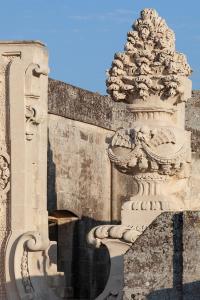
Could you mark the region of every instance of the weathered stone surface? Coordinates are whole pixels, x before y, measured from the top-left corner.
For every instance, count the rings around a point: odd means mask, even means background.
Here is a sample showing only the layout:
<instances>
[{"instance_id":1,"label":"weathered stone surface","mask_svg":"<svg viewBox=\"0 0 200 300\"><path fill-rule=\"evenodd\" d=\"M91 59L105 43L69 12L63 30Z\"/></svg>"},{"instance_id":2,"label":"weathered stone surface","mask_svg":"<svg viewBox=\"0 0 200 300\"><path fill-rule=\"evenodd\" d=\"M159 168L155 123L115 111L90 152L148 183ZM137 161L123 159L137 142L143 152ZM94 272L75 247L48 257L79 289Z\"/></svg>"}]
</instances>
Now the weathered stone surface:
<instances>
[{"instance_id":1,"label":"weathered stone surface","mask_svg":"<svg viewBox=\"0 0 200 300\"><path fill-rule=\"evenodd\" d=\"M131 113L126 107L125 103L119 103L113 104L109 96L103 96L97 93L95 93L73 86L57 80L49 79L49 113L65 117L71 119L83 122L88 124L92 124L106 129L115 130L120 127L129 127L131 120Z\"/></svg>"},{"instance_id":2,"label":"weathered stone surface","mask_svg":"<svg viewBox=\"0 0 200 300\"><path fill-rule=\"evenodd\" d=\"M78 165L76 159L77 155L72 153L69 160L69 150L71 151L73 147L71 142L75 137L76 143L80 143L84 153L89 148L90 155L89 159L98 157L97 161L99 161L101 155L106 156L108 144L113 131L121 127L129 127L132 121L129 109L122 103L112 103L109 96L104 96L74 87L65 83L51 79L49 79L49 136L51 136L51 146L49 142L48 163L48 205L51 212L59 207L73 211L76 202L80 195L76 192L74 196L66 198L66 207L57 192L65 190L66 194L61 192L65 197L69 191L76 190L75 185L80 186L73 177L69 179L66 171L69 164L74 171ZM101 249L97 250L97 254L87 247L86 237L87 233L95 226L113 221L119 221L121 217L120 214L121 206L136 189L133 185L130 176L122 174L113 168L110 174L110 178L106 183L111 186L110 198L106 196L102 201L106 201L111 208L110 212L111 216L109 220L105 217L105 213L99 213L99 205L95 206L93 202L89 203L87 197L81 197L81 206L87 215L76 222L74 235L76 236L72 250L75 258L72 265L72 276L74 280L74 287L77 297L88 299L97 295L103 290L106 282L109 270L109 260L107 252ZM198 150L198 137L200 124L197 116L196 109L200 100L200 95L198 91L194 91L191 99L189 99L186 105L186 130L192 130L192 148L193 152ZM192 179L190 183L192 187L192 198L199 202L199 172L200 168L199 163L199 152L193 154L192 163ZM81 139L80 131L87 135L88 133L96 135L95 127L99 133L105 132L104 149L100 149L98 144L91 144L91 139ZM107 169L110 163L103 158L102 163L106 164L101 167ZM96 195L102 192L97 190L101 185L96 186ZM85 273L85 269L89 270L86 278ZM88 184L88 193L90 193L90 187ZM67 239L67 237L63 236L59 238ZM61 266L63 261L59 258ZM101 127L108 130L100 129L97 127ZM102 202L100 205L107 207ZM78 174L75 171L75 179ZM90 210L84 209L89 206ZM98 218L98 223L94 218ZM86 186L88 178L86 178ZM94 180L90 177L90 181ZM96 167L99 165L95 163Z\"/></svg>"},{"instance_id":3,"label":"weathered stone surface","mask_svg":"<svg viewBox=\"0 0 200 300\"><path fill-rule=\"evenodd\" d=\"M105 96L82 89L60 81L52 79L49 79L48 92L48 107L49 113L94 125L108 129L115 130L119 128L128 128L132 121L129 109L125 104L120 102L114 103L111 100L110 96ZM186 103L186 117L185 119L186 129L192 132L192 151L197 151L200 147L199 141L200 133L199 111L200 109L200 91L195 90L192 92L192 96Z\"/></svg>"},{"instance_id":4,"label":"weathered stone surface","mask_svg":"<svg viewBox=\"0 0 200 300\"><path fill-rule=\"evenodd\" d=\"M200 123L199 119L200 111L200 91L195 90L195 91L192 92L192 96L186 103L186 117L185 121L186 127L187 130L191 131L192 135L191 134L192 144L192 151L194 152L198 152L200 148Z\"/></svg>"},{"instance_id":5,"label":"weathered stone surface","mask_svg":"<svg viewBox=\"0 0 200 300\"><path fill-rule=\"evenodd\" d=\"M64 287L58 277L59 275L63 278L65 274L59 274L55 268L56 262L56 243L50 243L48 231L47 192L47 112L48 64L48 50L40 41L0 41L0 144L0 299L5 300L34 299L48 299L57 300L55 280L58 284L61 293ZM54 285L49 284L49 278Z\"/></svg>"},{"instance_id":6,"label":"weathered stone surface","mask_svg":"<svg viewBox=\"0 0 200 300\"><path fill-rule=\"evenodd\" d=\"M191 137L189 132L185 130L185 103L191 96L191 82L189 78L191 71L186 58L182 53L178 53L175 48L175 37L172 31L154 9L144 9L132 26L133 30L128 32L128 37L124 52L116 53L108 74L107 87L113 101L124 101L132 112L131 121L131 126L116 130L108 149L108 155L112 163L120 173L126 174L136 183L137 191L133 193L121 207L121 224L113 226L109 225L96 227L88 234L88 242L97 247L104 245L108 248L111 260L111 269L106 287L102 293L97 299L99 300L116 298L121 299L123 279L123 268L121 262L127 248L134 244L139 236L143 237L145 229L164 211L175 211L192 210L194 204L189 193L189 181L191 170ZM166 259L165 269L155 275L157 264L161 264L163 257L161 252L153 257L155 261L150 257L145 266L145 257L137 251L135 259L135 270L133 265L127 263L133 273L129 272L129 275L140 274L143 286L157 285L161 280L161 286L168 289L172 286L173 276L170 274L166 286L162 286L165 279L165 274L171 272L170 258L172 258L170 240L171 229L169 225L164 239L169 241L169 255ZM126 290L127 299L146 299L144 291L134 291L132 294ZM148 236L145 243L143 239L143 246L147 248L147 252L151 253L155 247L156 237L152 242ZM180 280L179 273L175 278L178 289L173 296L177 299L179 298ZM136 285L139 280L136 275L132 282L127 287L132 288L131 284ZM180 249L179 235L175 240L175 248ZM199 203L195 203L195 208L200 209ZM158 231L158 238L162 240ZM165 251L163 244L161 248ZM146 283L146 276L149 280ZM175 226L180 227L179 223Z\"/></svg>"},{"instance_id":7,"label":"weathered stone surface","mask_svg":"<svg viewBox=\"0 0 200 300\"><path fill-rule=\"evenodd\" d=\"M49 114L49 127L48 168L48 210L50 215L56 215L58 218L58 235L57 233L59 259L58 266L60 271L64 271L66 275L66 284L71 291L71 294L78 299L94 299L104 288L109 270L109 257L105 249L89 249L86 239L87 234L93 227L103 223L111 221L111 167L109 159L107 155L107 149L109 138L112 134L112 131L74 120L51 114ZM60 223L66 221L63 217L67 210L77 216L77 221L73 218L66 223ZM87 274L84 270L88 270Z\"/></svg>"},{"instance_id":8,"label":"weathered stone surface","mask_svg":"<svg viewBox=\"0 0 200 300\"><path fill-rule=\"evenodd\" d=\"M50 213L53 209L62 210L70 210L78 216L90 217L96 220L110 220L111 176L111 168L106 150L107 146L107 141L112 132L106 130L95 126L49 114L49 153L51 150L52 156L48 158L54 165L54 176L50 171L50 186L55 188L54 193L49 193ZM55 187L52 181L55 179ZM56 192L56 198L53 198Z\"/></svg>"},{"instance_id":9,"label":"weathered stone surface","mask_svg":"<svg viewBox=\"0 0 200 300\"><path fill-rule=\"evenodd\" d=\"M124 293L123 300L129 300L133 299L138 300L148 299L151 300L170 299L174 300L181 299L187 300L192 299L199 299L200 287L200 268L199 270L200 260L199 252L200 250L200 212L188 212L179 213L163 213L151 224L132 246L124 256Z\"/></svg>"}]
</instances>

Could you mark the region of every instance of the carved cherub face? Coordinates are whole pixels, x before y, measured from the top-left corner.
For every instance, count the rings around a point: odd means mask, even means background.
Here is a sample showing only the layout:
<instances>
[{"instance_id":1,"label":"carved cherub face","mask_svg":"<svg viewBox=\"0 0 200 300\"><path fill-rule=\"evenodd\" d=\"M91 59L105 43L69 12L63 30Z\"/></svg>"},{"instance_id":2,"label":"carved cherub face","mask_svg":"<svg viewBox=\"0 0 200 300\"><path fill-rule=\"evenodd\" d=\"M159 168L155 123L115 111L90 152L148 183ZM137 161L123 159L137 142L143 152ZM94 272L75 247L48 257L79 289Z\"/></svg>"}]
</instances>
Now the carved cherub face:
<instances>
[{"instance_id":1,"label":"carved cherub face","mask_svg":"<svg viewBox=\"0 0 200 300\"><path fill-rule=\"evenodd\" d=\"M148 27L144 26L145 27L141 27L140 30L140 35L143 40L145 40L149 37L150 33L150 31Z\"/></svg>"},{"instance_id":2,"label":"carved cherub face","mask_svg":"<svg viewBox=\"0 0 200 300\"><path fill-rule=\"evenodd\" d=\"M168 165L162 165L162 168L163 174L168 175L172 174L171 173L171 165L170 164Z\"/></svg>"},{"instance_id":3,"label":"carved cherub face","mask_svg":"<svg viewBox=\"0 0 200 300\"><path fill-rule=\"evenodd\" d=\"M133 31L132 34L132 36L135 40L136 41L140 40L139 39L138 32L137 31Z\"/></svg>"},{"instance_id":4,"label":"carved cherub face","mask_svg":"<svg viewBox=\"0 0 200 300\"><path fill-rule=\"evenodd\" d=\"M141 19L142 19L144 20L148 18L148 11L149 10L145 9L141 11Z\"/></svg>"},{"instance_id":5,"label":"carved cherub face","mask_svg":"<svg viewBox=\"0 0 200 300\"><path fill-rule=\"evenodd\" d=\"M164 38L166 37L160 37L159 42L158 42L161 49L163 49L169 47L168 41Z\"/></svg>"},{"instance_id":6,"label":"carved cherub face","mask_svg":"<svg viewBox=\"0 0 200 300\"><path fill-rule=\"evenodd\" d=\"M135 129L135 138L138 143L138 141L142 142L142 141L146 143L147 143L150 137L150 129L146 126L142 126L141 128L137 127Z\"/></svg>"},{"instance_id":7,"label":"carved cherub face","mask_svg":"<svg viewBox=\"0 0 200 300\"><path fill-rule=\"evenodd\" d=\"M119 52L115 54L115 59L119 59L123 61L125 58L126 54L122 52Z\"/></svg>"},{"instance_id":8,"label":"carved cherub face","mask_svg":"<svg viewBox=\"0 0 200 300\"><path fill-rule=\"evenodd\" d=\"M7 167L7 164L3 158L4 157L0 157L0 168L3 169Z\"/></svg>"},{"instance_id":9,"label":"carved cherub face","mask_svg":"<svg viewBox=\"0 0 200 300\"><path fill-rule=\"evenodd\" d=\"M173 31L169 29L166 31L166 43L168 44L168 48L176 49L175 48L175 36Z\"/></svg>"},{"instance_id":10,"label":"carved cherub face","mask_svg":"<svg viewBox=\"0 0 200 300\"><path fill-rule=\"evenodd\" d=\"M141 19L144 20L145 20L156 14L156 11L152 9L147 8L141 11Z\"/></svg>"}]
</instances>

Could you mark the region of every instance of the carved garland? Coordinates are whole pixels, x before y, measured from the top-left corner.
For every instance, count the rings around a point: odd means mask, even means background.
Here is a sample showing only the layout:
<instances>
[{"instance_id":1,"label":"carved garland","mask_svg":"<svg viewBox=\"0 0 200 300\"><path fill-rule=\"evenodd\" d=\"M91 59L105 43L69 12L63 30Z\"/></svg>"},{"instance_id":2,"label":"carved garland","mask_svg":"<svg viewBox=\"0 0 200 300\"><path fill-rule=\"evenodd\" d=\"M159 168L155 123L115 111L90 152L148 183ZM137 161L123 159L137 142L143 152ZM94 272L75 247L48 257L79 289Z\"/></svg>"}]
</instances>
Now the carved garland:
<instances>
[{"instance_id":1,"label":"carved garland","mask_svg":"<svg viewBox=\"0 0 200 300\"><path fill-rule=\"evenodd\" d=\"M129 130L124 130L124 129L117 131L113 138L111 147L108 150L109 159L124 172L128 173L136 170L137 179L152 180L165 180L165 176L171 176L176 175L182 178L188 177L187 166L187 161L189 163L187 142L186 144L179 145L179 150L166 156L166 157L159 153L157 149L160 145L167 145L169 144L176 145L177 141L174 132L168 128L159 128L152 130L145 126ZM114 154L114 148L119 147L130 149L130 153L122 156ZM143 172L149 172L146 174Z\"/></svg>"},{"instance_id":2,"label":"carved garland","mask_svg":"<svg viewBox=\"0 0 200 300\"><path fill-rule=\"evenodd\" d=\"M34 293L34 290L31 281L29 272L28 261L28 251L25 246L23 253L23 255L21 261L21 269L22 283L26 294L32 295L33 297Z\"/></svg>"}]
</instances>

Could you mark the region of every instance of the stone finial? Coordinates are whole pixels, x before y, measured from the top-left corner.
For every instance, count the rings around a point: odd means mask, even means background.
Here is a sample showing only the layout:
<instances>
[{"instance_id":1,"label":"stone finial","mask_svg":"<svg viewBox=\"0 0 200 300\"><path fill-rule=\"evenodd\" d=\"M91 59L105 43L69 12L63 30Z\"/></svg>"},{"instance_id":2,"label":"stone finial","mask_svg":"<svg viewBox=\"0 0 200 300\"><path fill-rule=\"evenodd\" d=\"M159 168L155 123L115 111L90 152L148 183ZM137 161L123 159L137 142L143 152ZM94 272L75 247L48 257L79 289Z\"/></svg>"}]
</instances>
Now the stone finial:
<instances>
[{"instance_id":1,"label":"stone finial","mask_svg":"<svg viewBox=\"0 0 200 300\"><path fill-rule=\"evenodd\" d=\"M175 51L175 39L173 31L168 28L164 20L160 18L154 9L144 9L141 13L141 17L133 24L133 31L128 32L128 40L125 46L125 52L116 54L109 75L107 82L108 91L113 100L127 102L132 115L132 121L127 128L121 128L116 131L108 148L108 154L114 170L128 175L133 184L132 195L125 194L125 200L121 209L121 225L103 225L93 229L88 236L89 243L97 247L103 244L108 248L111 259L111 266L110 275L105 289L97 299L109 299L115 294L116 299L120 299L123 288L123 256L130 244L135 242L158 215L165 211L183 211L193 206L189 189L189 182L191 163L191 146L190 133L185 130L185 102L191 95L191 82L187 77L192 73L185 56Z\"/></svg>"},{"instance_id":2,"label":"stone finial","mask_svg":"<svg viewBox=\"0 0 200 300\"><path fill-rule=\"evenodd\" d=\"M111 68L108 73L107 86L107 90L114 101L124 101L128 103L148 102L152 97L161 100L169 100L171 105L187 100L190 96L190 82L187 78L192 72L185 55L175 51L175 36L173 31L169 29L164 19L162 19L154 9L145 9L141 11L141 15L132 26L133 30L129 31L127 35L127 41L125 45L125 52L116 53Z\"/></svg>"}]
</instances>

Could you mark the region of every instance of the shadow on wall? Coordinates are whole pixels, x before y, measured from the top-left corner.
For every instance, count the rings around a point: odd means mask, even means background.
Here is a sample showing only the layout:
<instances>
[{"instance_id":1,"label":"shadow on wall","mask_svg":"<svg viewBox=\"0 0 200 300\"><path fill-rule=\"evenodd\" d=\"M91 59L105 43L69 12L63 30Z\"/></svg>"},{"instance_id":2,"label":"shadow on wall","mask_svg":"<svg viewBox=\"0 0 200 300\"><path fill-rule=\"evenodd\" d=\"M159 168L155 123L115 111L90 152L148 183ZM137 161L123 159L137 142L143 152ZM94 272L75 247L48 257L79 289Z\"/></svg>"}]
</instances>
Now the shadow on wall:
<instances>
[{"instance_id":1,"label":"shadow on wall","mask_svg":"<svg viewBox=\"0 0 200 300\"><path fill-rule=\"evenodd\" d=\"M110 267L110 260L107 249L102 247L99 249L89 248L86 238L89 231L96 226L104 224L111 224L111 221L98 221L86 216L77 217L73 212L73 202L72 209L68 206L66 211L62 210L58 211L57 207L56 172L56 167L53 158L53 152L49 141L48 146L48 210L51 217L55 216L55 212L58 213L55 224L50 223L50 240L58 241L58 270L65 273L65 287L69 298L74 299L81 299L94 300L104 289L108 278ZM169 299L175 300L184 299L200 299L200 285L198 280L187 284L183 283L183 214L174 214L173 221L173 247L170 261L173 254L173 274L165 274L161 280L154 278L157 284L153 287L149 286L143 299L154 299L158 300ZM171 286L161 281L165 280L165 276L170 278L170 282L173 276L173 288L169 289L163 287ZM142 252L154 251L150 245L142 246ZM166 231L165 225L161 222L159 226L160 230L164 232L168 235L168 231ZM153 266L146 260L149 264L149 271L153 277L151 270ZM132 295L131 299L140 299ZM160 251L157 255L164 256ZM136 272L133 266L132 273ZM146 288L141 284L142 290ZM143 268L138 269L142 272Z\"/></svg>"},{"instance_id":2,"label":"shadow on wall","mask_svg":"<svg viewBox=\"0 0 200 300\"><path fill-rule=\"evenodd\" d=\"M52 151L49 139L49 128L48 131L48 141L47 160L47 207L49 214L57 209L57 202L56 183L56 168L55 164L53 160L53 151Z\"/></svg>"},{"instance_id":3,"label":"shadow on wall","mask_svg":"<svg viewBox=\"0 0 200 300\"><path fill-rule=\"evenodd\" d=\"M200 300L200 281L190 282L192 283L183 284L183 213L179 213L174 215L173 220L173 289L166 289L155 291L151 293L147 296L147 300L175 300Z\"/></svg>"},{"instance_id":4,"label":"shadow on wall","mask_svg":"<svg viewBox=\"0 0 200 300\"><path fill-rule=\"evenodd\" d=\"M97 295L102 291L107 280L106 275L106 271L109 265L109 261L104 260L107 255L105 248L95 250L86 246L84 250L79 248L81 241L86 243L85 239L81 240L79 236L74 233L73 245L72 249L65 244L65 248L64 257L58 257L64 259L62 265L66 278L62 275L47 276L47 282L53 292L61 299L71 299L92 300L96 299ZM128 297L122 298L125 300L145 300L200 300L200 281L194 281L183 285L183 226L182 213L174 215L173 222L173 288L169 289L162 289L145 293L145 288L145 284L141 284L141 288L144 292L143 294L132 294ZM30 278L32 284L27 284L27 279L23 282L19 280L17 283L22 287L22 293L26 294L27 298L41 300L52 299L45 286L45 277L35 277ZM79 226L84 224L80 222L88 222L92 225L96 222L92 219L75 221L75 226L78 234L80 230ZM52 256L49 250L50 263L54 265L56 264L56 259L52 252ZM72 277L70 283L70 277L69 270L66 269L70 263L72 270ZM151 279L156 275L151 271L153 266L149 265L149 270L145 270L151 272ZM69 251L73 250L71 260L67 262ZM62 230L66 231L65 224L64 225L60 225ZM156 282L157 286L165 285L161 282ZM112 295L106 299L115 299L115 295ZM139 270L131 269L130 272L136 272ZM140 269L141 275L143 275L143 268ZM98 270L103 278L99 277ZM64 236L64 241L69 239ZM144 248L144 252L149 250ZM83 272L83 277L81 277L81 272ZM151 286L147 288L151 291ZM101 284L98 282L101 278ZM163 226L162 230L166 230ZM88 254L90 259L88 262ZM83 282L84 278L86 282Z\"/></svg>"},{"instance_id":5,"label":"shadow on wall","mask_svg":"<svg viewBox=\"0 0 200 300\"><path fill-rule=\"evenodd\" d=\"M193 282L186 284L185 283L182 287L182 295L179 294L176 289L166 289L160 290L153 292L146 297L145 299L148 300L199 300L200 298L200 281L195 281L197 282Z\"/></svg>"},{"instance_id":6,"label":"shadow on wall","mask_svg":"<svg viewBox=\"0 0 200 300\"><path fill-rule=\"evenodd\" d=\"M165 212L158 217L144 232L127 252L124 259L125 265L125 269L124 276L125 280L124 293L124 300L129 300L133 299L138 300L200 300L199 264L200 260L199 253L199 228L200 212L185 212L181 213L169 212Z\"/></svg>"},{"instance_id":7,"label":"shadow on wall","mask_svg":"<svg viewBox=\"0 0 200 300\"><path fill-rule=\"evenodd\" d=\"M56 166L53 160L53 153L49 140L48 142L48 177L47 191L48 199L47 197L48 204L47 204L49 215L49 236L51 241L56 241L58 244L58 272L65 272L65 286L68 299L95 299L104 289L108 278L110 267L110 258L106 247L101 247L100 249L90 248L87 242L87 235L92 228L99 225L106 224L110 224L110 221L97 221L91 218L83 216L79 217L74 214L73 203L72 204L72 211L69 206L66 210L58 210L57 207L56 172Z\"/></svg>"},{"instance_id":8,"label":"shadow on wall","mask_svg":"<svg viewBox=\"0 0 200 300\"><path fill-rule=\"evenodd\" d=\"M194 293L192 292L191 294L191 286L194 283L188 284L188 290L189 288L190 292L188 295L189 298L186 298L185 292L185 288L183 284L183 215L182 213L178 213L173 216L173 288L171 289L166 289L160 290L153 292L147 296L147 300L159 300L163 299L163 300L167 299L171 300L194 299L190 296ZM200 286L198 282L197 285L200 290ZM200 299L200 295L199 298L197 299ZM196 294L195 292L194 295Z\"/></svg>"},{"instance_id":9,"label":"shadow on wall","mask_svg":"<svg viewBox=\"0 0 200 300\"><path fill-rule=\"evenodd\" d=\"M182 297L179 297L176 292L172 289L168 289L157 291L152 293L146 297L142 298L143 297L137 298L132 297L128 300L140 299L139 300L180 300L200 300L200 281L197 281L183 285L183 293ZM38 289L40 288L34 288L38 283L38 287L46 287L45 286L46 282L43 286L44 277L35 276L31 278L31 282L34 282L34 285L30 291L30 289L26 291L25 286L23 290L22 288L22 293L27 297L26 299L49 300L51 299L51 294L44 288ZM50 291L58 297L58 299L67 299L65 300L73 299L68 296L64 297L65 291L65 286L58 286L58 282L62 282L63 278L60 276L48 276L47 282L50 288ZM94 300L96 297L92 298L75 298L75 299L88 300ZM16 281L16 285L23 285L20 279ZM10 284L7 282L7 289L10 289Z\"/></svg>"},{"instance_id":10,"label":"shadow on wall","mask_svg":"<svg viewBox=\"0 0 200 300\"><path fill-rule=\"evenodd\" d=\"M106 247L102 247L98 249L89 246L87 240L87 235L92 228L99 225L108 224L108 222L103 222L95 221L94 219L83 216L81 219L69 222L61 219L55 224L52 227L52 221L50 221L49 231L50 241L57 241L58 267L58 272L64 272L65 276L65 285L66 293L70 299L89 299L93 300L103 291L108 279L110 268L110 259L108 251Z\"/></svg>"}]
</instances>

